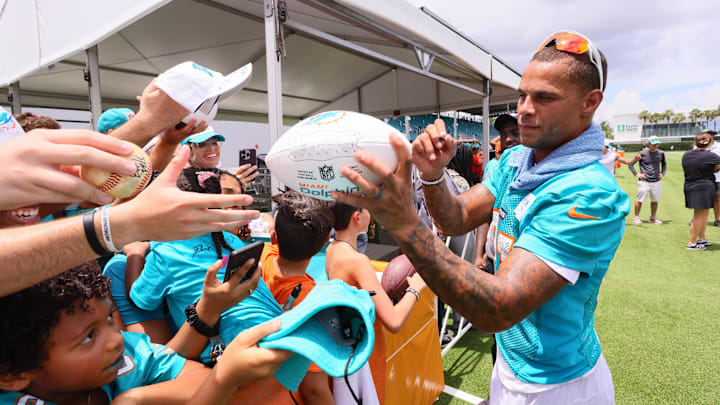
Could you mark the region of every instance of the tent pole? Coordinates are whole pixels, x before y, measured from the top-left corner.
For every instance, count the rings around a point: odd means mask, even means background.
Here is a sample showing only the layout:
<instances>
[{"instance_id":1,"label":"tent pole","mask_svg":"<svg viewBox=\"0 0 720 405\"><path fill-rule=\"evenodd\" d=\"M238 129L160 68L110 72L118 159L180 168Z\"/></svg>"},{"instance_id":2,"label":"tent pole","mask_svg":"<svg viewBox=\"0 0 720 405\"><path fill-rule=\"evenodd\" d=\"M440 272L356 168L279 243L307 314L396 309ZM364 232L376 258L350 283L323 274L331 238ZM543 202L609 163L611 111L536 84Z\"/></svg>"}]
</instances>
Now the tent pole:
<instances>
[{"instance_id":1,"label":"tent pole","mask_svg":"<svg viewBox=\"0 0 720 405\"><path fill-rule=\"evenodd\" d=\"M11 106L11 112L13 115L20 114L22 111L21 94L19 80L10 84L8 88L8 101Z\"/></svg>"},{"instance_id":2,"label":"tent pole","mask_svg":"<svg viewBox=\"0 0 720 405\"><path fill-rule=\"evenodd\" d=\"M482 144L483 164L483 171L489 161L489 153L490 119L489 115L490 103L490 91L491 93L490 80L485 78L484 83L484 87L483 106L482 110L483 116L483 140Z\"/></svg>"},{"instance_id":3,"label":"tent pole","mask_svg":"<svg viewBox=\"0 0 720 405\"><path fill-rule=\"evenodd\" d=\"M458 138L457 130L458 126L457 118L458 120L458 114L457 110L454 111L453 122L453 138L457 140Z\"/></svg>"},{"instance_id":4,"label":"tent pole","mask_svg":"<svg viewBox=\"0 0 720 405\"><path fill-rule=\"evenodd\" d=\"M268 116L270 132L270 143L271 147L281 135L283 123L281 59L282 52L278 46L277 40L278 38L277 34L281 29L278 17L278 10L276 0L264 0L265 52L266 50L266 60L268 99ZM281 186L278 179L272 174L271 183L271 195L276 193Z\"/></svg>"},{"instance_id":5,"label":"tent pole","mask_svg":"<svg viewBox=\"0 0 720 405\"><path fill-rule=\"evenodd\" d=\"M85 79L88 83L89 95L90 119L91 128L96 131L98 120L102 112L102 103L100 89L100 83L99 66L97 45L93 46L93 47L86 49L86 68L84 71Z\"/></svg>"}]
</instances>

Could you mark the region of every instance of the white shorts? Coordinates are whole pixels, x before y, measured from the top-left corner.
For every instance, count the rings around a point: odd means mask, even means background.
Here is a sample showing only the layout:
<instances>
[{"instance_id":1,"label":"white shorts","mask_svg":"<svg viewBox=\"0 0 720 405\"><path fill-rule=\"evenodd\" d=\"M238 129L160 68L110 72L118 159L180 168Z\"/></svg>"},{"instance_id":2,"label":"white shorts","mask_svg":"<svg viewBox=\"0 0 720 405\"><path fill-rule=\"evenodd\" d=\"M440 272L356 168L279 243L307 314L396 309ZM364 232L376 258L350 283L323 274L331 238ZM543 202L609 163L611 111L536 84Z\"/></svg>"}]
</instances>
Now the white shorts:
<instances>
[{"instance_id":1,"label":"white shorts","mask_svg":"<svg viewBox=\"0 0 720 405\"><path fill-rule=\"evenodd\" d=\"M615 405L614 387L611 373L602 353L593 368L583 375L568 382L548 385L525 383L517 379L512 373L498 349L497 360L492 372L490 393L489 400L491 405L584 405L588 404L599 405Z\"/></svg>"},{"instance_id":2,"label":"white shorts","mask_svg":"<svg viewBox=\"0 0 720 405\"><path fill-rule=\"evenodd\" d=\"M637 184L638 185L637 202L644 203L647 196L649 194L652 202L659 202L661 197L662 191L662 181L660 180L656 182L650 182L639 180Z\"/></svg>"}]
</instances>

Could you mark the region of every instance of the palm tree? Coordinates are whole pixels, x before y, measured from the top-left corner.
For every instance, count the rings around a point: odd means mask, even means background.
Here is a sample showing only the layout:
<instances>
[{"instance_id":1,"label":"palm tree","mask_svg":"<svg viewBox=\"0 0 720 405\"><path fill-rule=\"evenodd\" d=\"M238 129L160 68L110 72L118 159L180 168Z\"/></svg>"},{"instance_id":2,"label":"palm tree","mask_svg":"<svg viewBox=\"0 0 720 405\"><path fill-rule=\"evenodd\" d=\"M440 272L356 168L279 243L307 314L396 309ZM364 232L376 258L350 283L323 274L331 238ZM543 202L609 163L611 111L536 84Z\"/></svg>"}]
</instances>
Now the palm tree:
<instances>
[{"instance_id":1,"label":"palm tree","mask_svg":"<svg viewBox=\"0 0 720 405\"><path fill-rule=\"evenodd\" d=\"M711 129L709 127L710 120L711 122L715 116L715 110L710 109L702 111L702 115L706 122L705 129L707 130Z\"/></svg>"},{"instance_id":2,"label":"palm tree","mask_svg":"<svg viewBox=\"0 0 720 405\"><path fill-rule=\"evenodd\" d=\"M676 113L672 120L674 122L672 123L679 124L686 120L686 116L682 113ZM682 135L680 129L680 125L678 125L678 133L676 133L680 136Z\"/></svg>"},{"instance_id":3,"label":"palm tree","mask_svg":"<svg viewBox=\"0 0 720 405\"><path fill-rule=\"evenodd\" d=\"M658 128L656 124L663 118L662 114L658 113L652 113L648 119L648 120L653 126L654 133L653 134L657 136L658 134Z\"/></svg>"},{"instance_id":4,"label":"palm tree","mask_svg":"<svg viewBox=\"0 0 720 405\"><path fill-rule=\"evenodd\" d=\"M600 124L601 128L605 133L605 137L608 139L614 139L614 137L613 132L611 127L607 121L602 121Z\"/></svg>"},{"instance_id":5,"label":"palm tree","mask_svg":"<svg viewBox=\"0 0 720 405\"><path fill-rule=\"evenodd\" d=\"M646 110L642 110L638 115L638 119L641 119L643 122L643 132L645 132L644 128L647 120L649 119L650 115L650 113Z\"/></svg>"},{"instance_id":6,"label":"palm tree","mask_svg":"<svg viewBox=\"0 0 720 405\"><path fill-rule=\"evenodd\" d=\"M666 121L667 125L666 126L666 136L670 136L670 124L671 120L674 115L675 114L673 110L668 109L661 113L661 114Z\"/></svg>"},{"instance_id":7,"label":"palm tree","mask_svg":"<svg viewBox=\"0 0 720 405\"><path fill-rule=\"evenodd\" d=\"M700 120L703 116L703 115L702 111L696 108L689 112L689 118L695 127L695 123ZM695 130L692 131L695 132Z\"/></svg>"}]
</instances>

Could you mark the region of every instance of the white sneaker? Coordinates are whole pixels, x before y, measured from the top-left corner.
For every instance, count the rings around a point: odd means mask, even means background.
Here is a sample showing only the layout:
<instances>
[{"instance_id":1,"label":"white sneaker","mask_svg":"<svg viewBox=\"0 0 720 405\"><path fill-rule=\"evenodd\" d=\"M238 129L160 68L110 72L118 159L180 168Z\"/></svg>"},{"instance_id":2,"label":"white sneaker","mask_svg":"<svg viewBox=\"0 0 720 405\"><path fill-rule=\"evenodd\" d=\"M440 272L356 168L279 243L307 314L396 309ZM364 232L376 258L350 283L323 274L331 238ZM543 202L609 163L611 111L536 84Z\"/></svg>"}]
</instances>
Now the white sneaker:
<instances>
[{"instance_id":1,"label":"white sneaker","mask_svg":"<svg viewBox=\"0 0 720 405\"><path fill-rule=\"evenodd\" d=\"M642 219L641 221L640 217L636 216L633 219L633 223L636 224L642 224Z\"/></svg>"},{"instance_id":2,"label":"white sneaker","mask_svg":"<svg viewBox=\"0 0 720 405\"><path fill-rule=\"evenodd\" d=\"M663 224L663 222L655 217L650 217L649 221L648 222L656 224Z\"/></svg>"}]
</instances>

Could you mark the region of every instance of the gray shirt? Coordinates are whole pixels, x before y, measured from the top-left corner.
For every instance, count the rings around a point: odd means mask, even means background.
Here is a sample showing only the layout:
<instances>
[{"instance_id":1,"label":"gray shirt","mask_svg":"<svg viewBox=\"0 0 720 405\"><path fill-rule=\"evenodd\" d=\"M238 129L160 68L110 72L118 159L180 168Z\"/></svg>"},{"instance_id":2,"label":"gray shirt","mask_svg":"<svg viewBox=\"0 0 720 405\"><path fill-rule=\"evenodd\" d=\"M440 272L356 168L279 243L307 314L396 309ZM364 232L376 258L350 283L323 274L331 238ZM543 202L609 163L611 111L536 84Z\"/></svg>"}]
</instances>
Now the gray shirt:
<instances>
[{"instance_id":1,"label":"gray shirt","mask_svg":"<svg viewBox=\"0 0 720 405\"><path fill-rule=\"evenodd\" d=\"M645 178L643 180L647 182L656 182L660 180L659 174L665 175L667 165L666 162L664 152L659 149L655 152L650 152L648 148L645 148L639 153L641 157L639 163L640 172L645 174ZM637 173L634 167L634 163L628 167L633 174L637 177Z\"/></svg>"}]
</instances>

